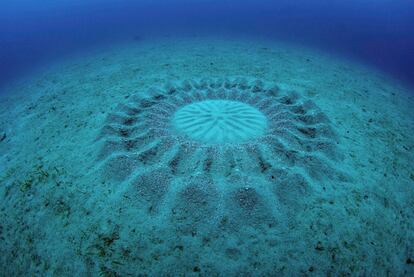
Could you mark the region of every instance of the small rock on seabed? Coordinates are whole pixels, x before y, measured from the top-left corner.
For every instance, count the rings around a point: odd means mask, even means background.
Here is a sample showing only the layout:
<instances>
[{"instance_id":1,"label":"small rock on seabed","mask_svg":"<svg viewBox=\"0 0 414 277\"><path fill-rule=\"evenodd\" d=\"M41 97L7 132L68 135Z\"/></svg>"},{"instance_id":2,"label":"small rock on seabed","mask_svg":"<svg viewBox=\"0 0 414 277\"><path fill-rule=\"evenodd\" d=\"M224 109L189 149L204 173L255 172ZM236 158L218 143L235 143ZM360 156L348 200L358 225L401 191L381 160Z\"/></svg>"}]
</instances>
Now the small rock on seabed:
<instances>
[{"instance_id":1,"label":"small rock on seabed","mask_svg":"<svg viewBox=\"0 0 414 277\"><path fill-rule=\"evenodd\" d=\"M5 137L7 137L5 132L0 132L0 142L1 142L7 138Z\"/></svg>"}]
</instances>

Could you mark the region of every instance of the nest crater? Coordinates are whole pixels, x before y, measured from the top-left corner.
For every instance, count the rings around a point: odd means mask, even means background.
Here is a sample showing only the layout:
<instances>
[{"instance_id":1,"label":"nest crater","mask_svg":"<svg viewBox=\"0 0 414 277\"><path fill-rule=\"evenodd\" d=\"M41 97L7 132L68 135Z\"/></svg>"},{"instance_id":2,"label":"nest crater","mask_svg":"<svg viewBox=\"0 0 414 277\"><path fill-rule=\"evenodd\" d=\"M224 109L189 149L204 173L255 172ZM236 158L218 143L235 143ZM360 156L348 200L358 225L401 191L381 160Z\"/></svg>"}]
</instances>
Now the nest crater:
<instances>
[{"instance_id":1,"label":"nest crater","mask_svg":"<svg viewBox=\"0 0 414 277\"><path fill-rule=\"evenodd\" d=\"M251 81L244 78L227 79L212 79L190 80L169 84L161 89L154 89L131 96L117 107L114 113L109 114L97 138L101 146L98 158L104 177L118 183L127 182L131 183L129 194L139 198L139 203L146 202L151 215L175 210L170 220L179 222L181 230L191 231L181 226L200 228L201 218L188 216L198 209L201 215L208 214L211 219L223 217L224 211L214 208L221 205L217 201L222 200L232 220L221 220L220 226L232 229L227 225L252 224L262 224L275 225L271 218L278 218L277 211L301 211L302 199L312 195L311 181L324 182L328 179L335 182L348 181L347 176L337 166L342 158L337 145L339 141L332 125L326 114L311 100L294 91L282 90L276 85L259 80ZM170 199L191 199L187 201L172 200L164 202L167 194L175 194ZM276 203L287 208L268 207L268 203ZM254 177L256 181L242 182L247 179ZM278 201L272 201L270 197L276 197ZM183 225L183 220L190 221ZM201 182L207 183L200 187Z\"/></svg>"}]
</instances>

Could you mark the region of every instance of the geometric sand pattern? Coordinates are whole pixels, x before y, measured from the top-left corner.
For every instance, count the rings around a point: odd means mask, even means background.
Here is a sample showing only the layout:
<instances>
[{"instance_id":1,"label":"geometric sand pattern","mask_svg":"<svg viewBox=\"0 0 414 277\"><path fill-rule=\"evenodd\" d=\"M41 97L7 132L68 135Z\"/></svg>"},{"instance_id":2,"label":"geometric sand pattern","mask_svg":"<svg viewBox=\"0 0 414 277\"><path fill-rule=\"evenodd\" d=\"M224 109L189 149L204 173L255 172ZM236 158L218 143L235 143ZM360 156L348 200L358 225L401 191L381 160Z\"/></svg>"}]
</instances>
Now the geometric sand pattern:
<instances>
[{"instance_id":1,"label":"geometric sand pattern","mask_svg":"<svg viewBox=\"0 0 414 277\"><path fill-rule=\"evenodd\" d=\"M98 159L104 163L104 177L114 181L131 183L128 196L145 203L150 214L165 211L174 211L172 217L175 222L192 221L187 226L217 217L216 202L220 200L228 213L239 219L241 224L266 224L284 207L292 213L311 191L310 181L318 181L327 178L338 181L346 181L346 176L334 166L341 157L337 148L337 137L327 116L311 101L294 92L284 91L274 85L267 85L259 80L250 83L244 78L184 81L176 85L167 85L165 89L148 91L147 95L136 95L129 97L126 103L120 105L115 113L109 115L98 138L103 144ZM163 200L167 194L174 195L175 202L167 205ZM271 207L270 195L277 196L277 207Z\"/></svg>"},{"instance_id":2,"label":"geometric sand pattern","mask_svg":"<svg viewBox=\"0 0 414 277\"><path fill-rule=\"evenodd\" d=\"M245 141L251 138L263 135L266 125L267 120L261 112L251 106L238 101L218 100L205 100L207 101L196 102L185 106L176 112L173 119L173 127L177 130L191 138L202 141L205 143L217 143L240 142Z\"/></svg>"}]
</instances>

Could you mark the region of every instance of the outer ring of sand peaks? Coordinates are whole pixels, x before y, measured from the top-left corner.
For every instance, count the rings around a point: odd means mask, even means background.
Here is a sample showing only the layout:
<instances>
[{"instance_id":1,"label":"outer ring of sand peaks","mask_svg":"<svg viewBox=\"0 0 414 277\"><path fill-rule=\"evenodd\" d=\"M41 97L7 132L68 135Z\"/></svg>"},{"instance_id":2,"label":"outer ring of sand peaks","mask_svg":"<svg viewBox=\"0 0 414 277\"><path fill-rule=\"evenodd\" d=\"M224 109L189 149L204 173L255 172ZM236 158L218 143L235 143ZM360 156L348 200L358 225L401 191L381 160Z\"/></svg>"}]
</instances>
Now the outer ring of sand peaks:
<instances>
[{"instance_id":1,"label":"outer ring of sand peaks","mask_svg":"<svg viewBox=\"0 0 414 277\"><path fill-rule=\"evenodd\" d=\"M222 100L203 100L205 101L196 102L186 105L180 108L174 113L172 121L173 126L178 132L187 136L192 139L207 143L219 144L222 143L236 143L246 141L253 138L261 136L265 133L267 122L266 117L257 109L247 104L238 101Z\"/></svg>"},{"instance_id":2,"label":"outer ring of sand peaks","mask_svg":"<svg viewBox=\"0 0 414 277\"><path fill-rule=\"evenodd\" d=\"M295 217L297 211L303 210L304 199L308 198L312 192L311 179L325 181L327 177L337 182L345 180L342 172L336 169L334 162L338 160L335 136L328 119L314 103L297 94L281 90L275 86L267 86L261 81L250 83L244 79L222 80L185 81L162 90L150 91L148 97L136 96L129 97L125 104L120 104L116 112L109 115L98 138L102 145L98 158L103 178L115 184L124 182L122 201L152 215L168 215L178 232L192 234L201 228L210 228L216 225L212 222L222 217L229 221L225 228L244 225L260 228L275 224L281 216ZM201 135L203 130L209 130L210 126L202 124L201 118L203 114L218 118L224 122L224 116L221 111L237 111L234 116L228 117L223 131L216 128L215 134ZM257 123L251 133L242 128L247 119ZM220 137L220 132L236 132L238 127L240 137ZM254 115L254 119L240 117L240 113ZM193 129L187 119L199 126L200 130ZM239 125L231 125L232 120L239 120ZM214 143L205 142L216 137Z\"/></svg>"},{"instance_id":3,"label":"outer ring of sand peaks","mask_svg":"<svg viewBox=\"0 0 414 277\"><path fill-rule=\"evenodd\" d=\"M201 174L229 177L235 174L250 174L275 177L272 171L290 171L302 168L308 177L316 179L336 176L336 170L331 161L335 161L338 157L336 136L325 114L311 101L294 92L284 91L273 85L267 85L259 80L252 82L240 79L185 81L177 85L169 85L163 90L151 90L146 98L138 94L130 97L125 104L120 104L116 113L109 114L98 138L104 142L97 159L105 161L106 167L105 173L109 178L122 181L139 172L165 168L173 175L190 176ZM210 124L203 125L201 119L202 115L210 115L222 119L222 130L218 127L208 135L203 135L203 131L209 130ZM237 112L225 121L223 115L218 112L224 106L230 107L230 111L242 111L236 116ZM249 131L243 123L249 122L253 130ZM246 117L240 121L243 112L254 118ZM233 136L224 137L224 133L233 133ZM234 125L231 120L239 121L239 125ZM206 143L211 140L215 143Z\"/></svg>"}]
</instances>

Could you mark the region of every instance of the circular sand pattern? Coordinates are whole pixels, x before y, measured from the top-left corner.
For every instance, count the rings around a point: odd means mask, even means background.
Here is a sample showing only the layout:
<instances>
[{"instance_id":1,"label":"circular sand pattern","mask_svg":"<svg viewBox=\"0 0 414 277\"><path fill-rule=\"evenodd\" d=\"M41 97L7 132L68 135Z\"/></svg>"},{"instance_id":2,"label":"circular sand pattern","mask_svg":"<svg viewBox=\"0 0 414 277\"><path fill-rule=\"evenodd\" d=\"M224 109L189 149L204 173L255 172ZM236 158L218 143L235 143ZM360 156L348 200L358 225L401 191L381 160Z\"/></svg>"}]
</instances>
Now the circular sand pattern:
<instances>
[{"instance_id":1,"label":"circular sand pattern","mask_svg":"<svg viewBox=\"0 0 414 277\"><path fill-rule=\"evenodd\" d=\"M294 92L281 90L278 86L266 84L260 80L249 82L241 77L236 79L185 81L178 84L167 85L165 89L148 91L146 96L139 94L129 97L125 104L120 104L117 111L109 116L97 139L103 143L98 158L104 166L103 177L114 182L125 182L129 184L125 193L127 199L133 199L131 205L139 202L140 210L143 204L151 215L170 213L177 230L187 233L203 226L220 226L225 229L239 229L240 225L247 224L251 226L274 226L276 218L286 217L293 218L303 207L305 200L313 191L311 182L333 181L338 182L346 181L347 176L335 167L340 158L337 148L337 138L326 115L311 101Z\"/></svg>"},{"instance_id":2,"label":"circular sand pattern","mask_svg":"<svg viewBox=\"0 0 414 277\"><path fill-rule=\"evenodd\" d=\"M220 100L205 100L207 101L196 102L185 106L181 108L174 114L172 125L181 133L186 135L190 138L207 143L236 143L246 141L252 138L263 135L266 127L267 120L263 114L253 107L244 103L236 101Z\"/></svg>"}]
</instances>

